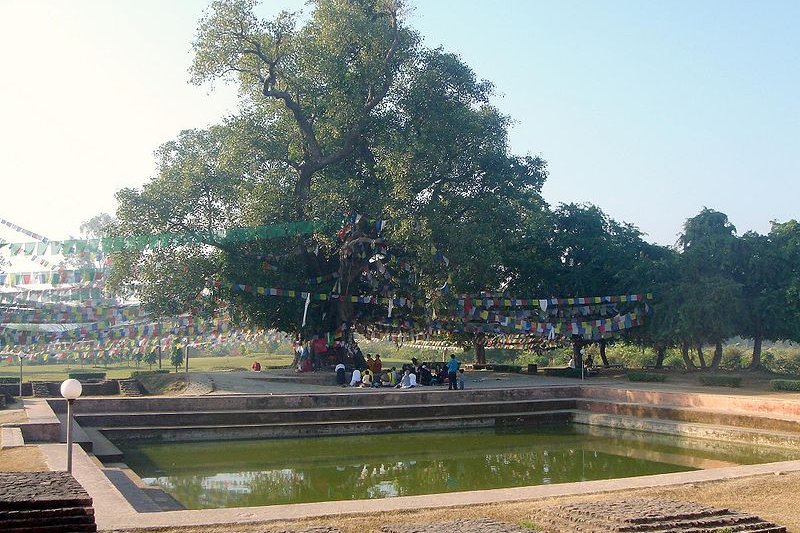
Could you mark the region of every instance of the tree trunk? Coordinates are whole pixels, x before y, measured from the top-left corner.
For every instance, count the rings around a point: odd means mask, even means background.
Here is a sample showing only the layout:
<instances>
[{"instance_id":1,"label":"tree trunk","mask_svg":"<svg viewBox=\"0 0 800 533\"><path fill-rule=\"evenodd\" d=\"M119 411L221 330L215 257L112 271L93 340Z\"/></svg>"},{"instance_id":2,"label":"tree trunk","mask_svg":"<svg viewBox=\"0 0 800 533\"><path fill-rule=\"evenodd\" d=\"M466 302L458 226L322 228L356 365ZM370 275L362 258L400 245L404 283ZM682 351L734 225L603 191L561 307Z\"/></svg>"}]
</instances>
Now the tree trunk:
<instances>
[{"instance_id":1,"label":"tree trunk","mask_svg":"<svg viewBox=\"0 0 800 533\"><path fill-rule=\"evenodd\" d=\"M663 362L666 355L667 347L659 344L656 348L657 359L656 360L655 368L659 369L663 368Z\"/></svg>"},{"instance_id":2,"label":"tree trunk","mask_svg":"<svg viewBox=\"0 0 800 533\"><path fill-rule=\"evenodd\" d=\"M762 334L757 334L754 338L754 343L751 363L749 367L750 370L757 370L762 368L761 360L762 346Z\"/></svg>"},{"instance_id":3,"label":"tree trunk","mask_svg":"<svg viewBox=\"0 0 800 533\"><path fill-rule=\"evenodd\" d=\"M715 349L711 364L711 369L715 370L718 369L721 362L723 351L722 342L718 340L715 344Z\"/></svg>"},{"instance_id":4,"label":"tree trunk","mask_svg":"<svg viewBox=\"0 0 800 533\"><path fill-rule=\"evenodd\" d=\"M485 344L485 334L482 332L476 332L473 338L473 347L475 351L475 360L476 364L482 365L486 365Z\"/></svg>"},{"instance_id":5,"label":"tree trunk","mask_svg":"<svg viewBox=\"0 0 800 533\"><path fill-rule=\"evenodd\" d=\"M690 353L690 346L686 343L682 343L680 348L682 357L687 370L692 370L696 369L696 366L691 358Z\"/></svg>"},{"instance_id":6,"label":"tree trunk","mask_svg":"<svg viewBox=\"0 0 800 533\"><path fill-rule=\"evenodd\" d=\"M602 362L604 367L607 368L609 367L609 364L606 353L606 345L607 343L605 339L601 339L599 342L599 350Z\"/></svg>"},{"instance_id":7,"label":"tree trunk","mask_svg":"<svg viewBox=\"0 0 800 533\"><path fill-rule=\"evenodd\" d=\"M702 345L697 343L696 348L696 353L697 353L700 364L700 368L702 369L706 369L706 364L702 349Z\"/></svg>"},{"instance_id":8,"label":"tree trunk","mask_svg":"<svg viewBox=\"0 0 800 533\"><path fill-rule=\"evenodd\" d=\"M583 355L581 352L583 345L583 339L577 335L573 335L572 339L573 349L573 354L575 369L580 372L583 366Z\"/></svg>"}]
</instances>

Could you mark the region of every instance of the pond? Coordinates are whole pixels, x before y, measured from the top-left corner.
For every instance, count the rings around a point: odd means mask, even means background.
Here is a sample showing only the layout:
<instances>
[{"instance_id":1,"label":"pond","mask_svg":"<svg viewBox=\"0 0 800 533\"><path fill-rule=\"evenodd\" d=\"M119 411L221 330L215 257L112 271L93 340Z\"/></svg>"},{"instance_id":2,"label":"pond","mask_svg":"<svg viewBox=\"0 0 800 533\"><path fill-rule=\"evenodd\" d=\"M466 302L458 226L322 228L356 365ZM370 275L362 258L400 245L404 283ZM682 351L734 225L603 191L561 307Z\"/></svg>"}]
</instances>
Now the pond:
<instances>
[{"instance_id":1,"label":"pond","mask_svg":"<svg viewBox=\"0 0 800 533\"><path fill-rule=\"evenodd\" d=\"M755 448L737 444L569 424L534 428L489 429L262 440L172 443L118 442L128 464L148 485L160 487L189 509L257 506L290 503L376 498L558 483L648 475L800 458L800 451L775 448Z\"/></svg>"}]
</instances>

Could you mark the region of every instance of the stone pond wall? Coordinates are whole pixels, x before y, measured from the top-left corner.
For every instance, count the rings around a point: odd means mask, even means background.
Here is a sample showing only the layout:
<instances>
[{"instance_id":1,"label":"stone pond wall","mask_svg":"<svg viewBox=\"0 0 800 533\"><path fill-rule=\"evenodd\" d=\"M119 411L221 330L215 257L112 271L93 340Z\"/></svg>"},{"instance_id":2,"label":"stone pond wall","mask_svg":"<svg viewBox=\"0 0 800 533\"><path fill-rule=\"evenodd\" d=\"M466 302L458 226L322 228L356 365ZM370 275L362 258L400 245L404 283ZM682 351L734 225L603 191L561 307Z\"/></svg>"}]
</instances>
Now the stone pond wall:
<instances>
[{"instance_id":1,"label":"stone pond wall","mask_svg":"<svg viewBox=\"0 0 800 533\"><path fill-rule=\"evenodd\" d=\"M31 472L17 473L1 472L0 477L0 531L7 533L17 533L41 531L79 532L96 532L97 528L91 499L88 494L73 477L65 472Z\"/></svg>"}]
</instances>

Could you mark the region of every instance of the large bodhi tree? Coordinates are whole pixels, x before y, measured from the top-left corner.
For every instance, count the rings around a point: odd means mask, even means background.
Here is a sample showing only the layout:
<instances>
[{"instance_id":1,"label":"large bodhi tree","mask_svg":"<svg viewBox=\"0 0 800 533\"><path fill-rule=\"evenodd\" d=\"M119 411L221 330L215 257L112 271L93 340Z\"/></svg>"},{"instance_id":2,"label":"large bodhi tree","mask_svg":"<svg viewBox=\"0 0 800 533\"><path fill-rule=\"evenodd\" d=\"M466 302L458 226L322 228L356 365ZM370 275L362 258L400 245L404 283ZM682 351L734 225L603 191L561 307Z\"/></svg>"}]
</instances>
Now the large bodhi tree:
<instances>
[{"instance_id":1,"label":"large bodhi tree","mask_svg":"<svg viewBox=\"0 0 800 533\"><path fill-rule=\"evenodd\" d=\"M456 55L421 47L417 35L403 24L403 5L395 0L318 0L310 3L311 11L302 26L294 15L283 13L268 22L257 18L251 0L215 1L199 26L192 72L194 82L234 80L239 86L242 102L240 113L209 129L185 131L159 150L159 174L140 191L128 189L119 192L119 233L198 232L209 236L205 246L126 252L114 263L113 286L133 292L165 314L200 305L205 297L233 300L233 309L260 324L293 332L299 327L304 301L226 292L214 280L343 295L337 301L311 302L307 333L330 331L343 321L368 323L386 319L387 310L352 305L345 296L363 294L427 300L430 305L394 311L393 317L424 319L450 305L446 291L496 289L516 275L506 266L522 240L523 219L537 218L547 208L539 194L547 172L539 159L508 154L507 121L489 102L492 84L480 80ZM350 232L338 239L331 228L311 235L233 244L213 237L219 230L289 221L333 221L349 223ZM382 232L375 229L374 220L390 221ZM354 225L353 212L364 216Z\"/></svg>"}]
</instances>

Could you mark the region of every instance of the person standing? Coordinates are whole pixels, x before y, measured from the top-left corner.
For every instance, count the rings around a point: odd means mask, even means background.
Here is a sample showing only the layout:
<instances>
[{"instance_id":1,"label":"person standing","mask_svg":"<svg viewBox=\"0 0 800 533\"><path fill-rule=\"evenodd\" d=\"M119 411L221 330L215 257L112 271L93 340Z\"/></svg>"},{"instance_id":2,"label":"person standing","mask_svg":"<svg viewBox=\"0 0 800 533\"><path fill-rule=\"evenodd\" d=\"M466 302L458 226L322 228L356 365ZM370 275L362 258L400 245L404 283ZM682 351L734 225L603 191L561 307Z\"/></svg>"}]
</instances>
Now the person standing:
<instances>
[{"instance_id":1,"label":"person standing","mask_svg":"<svg viewBox=\"0 0 800 533\"><path fill-rule=\"evenodd\" d=\"M458 390L457 374L460 364L456 358L455 354L451 354L451 358L447 365L448 375L448 390Z\"/></svg>"}]
</instances>

